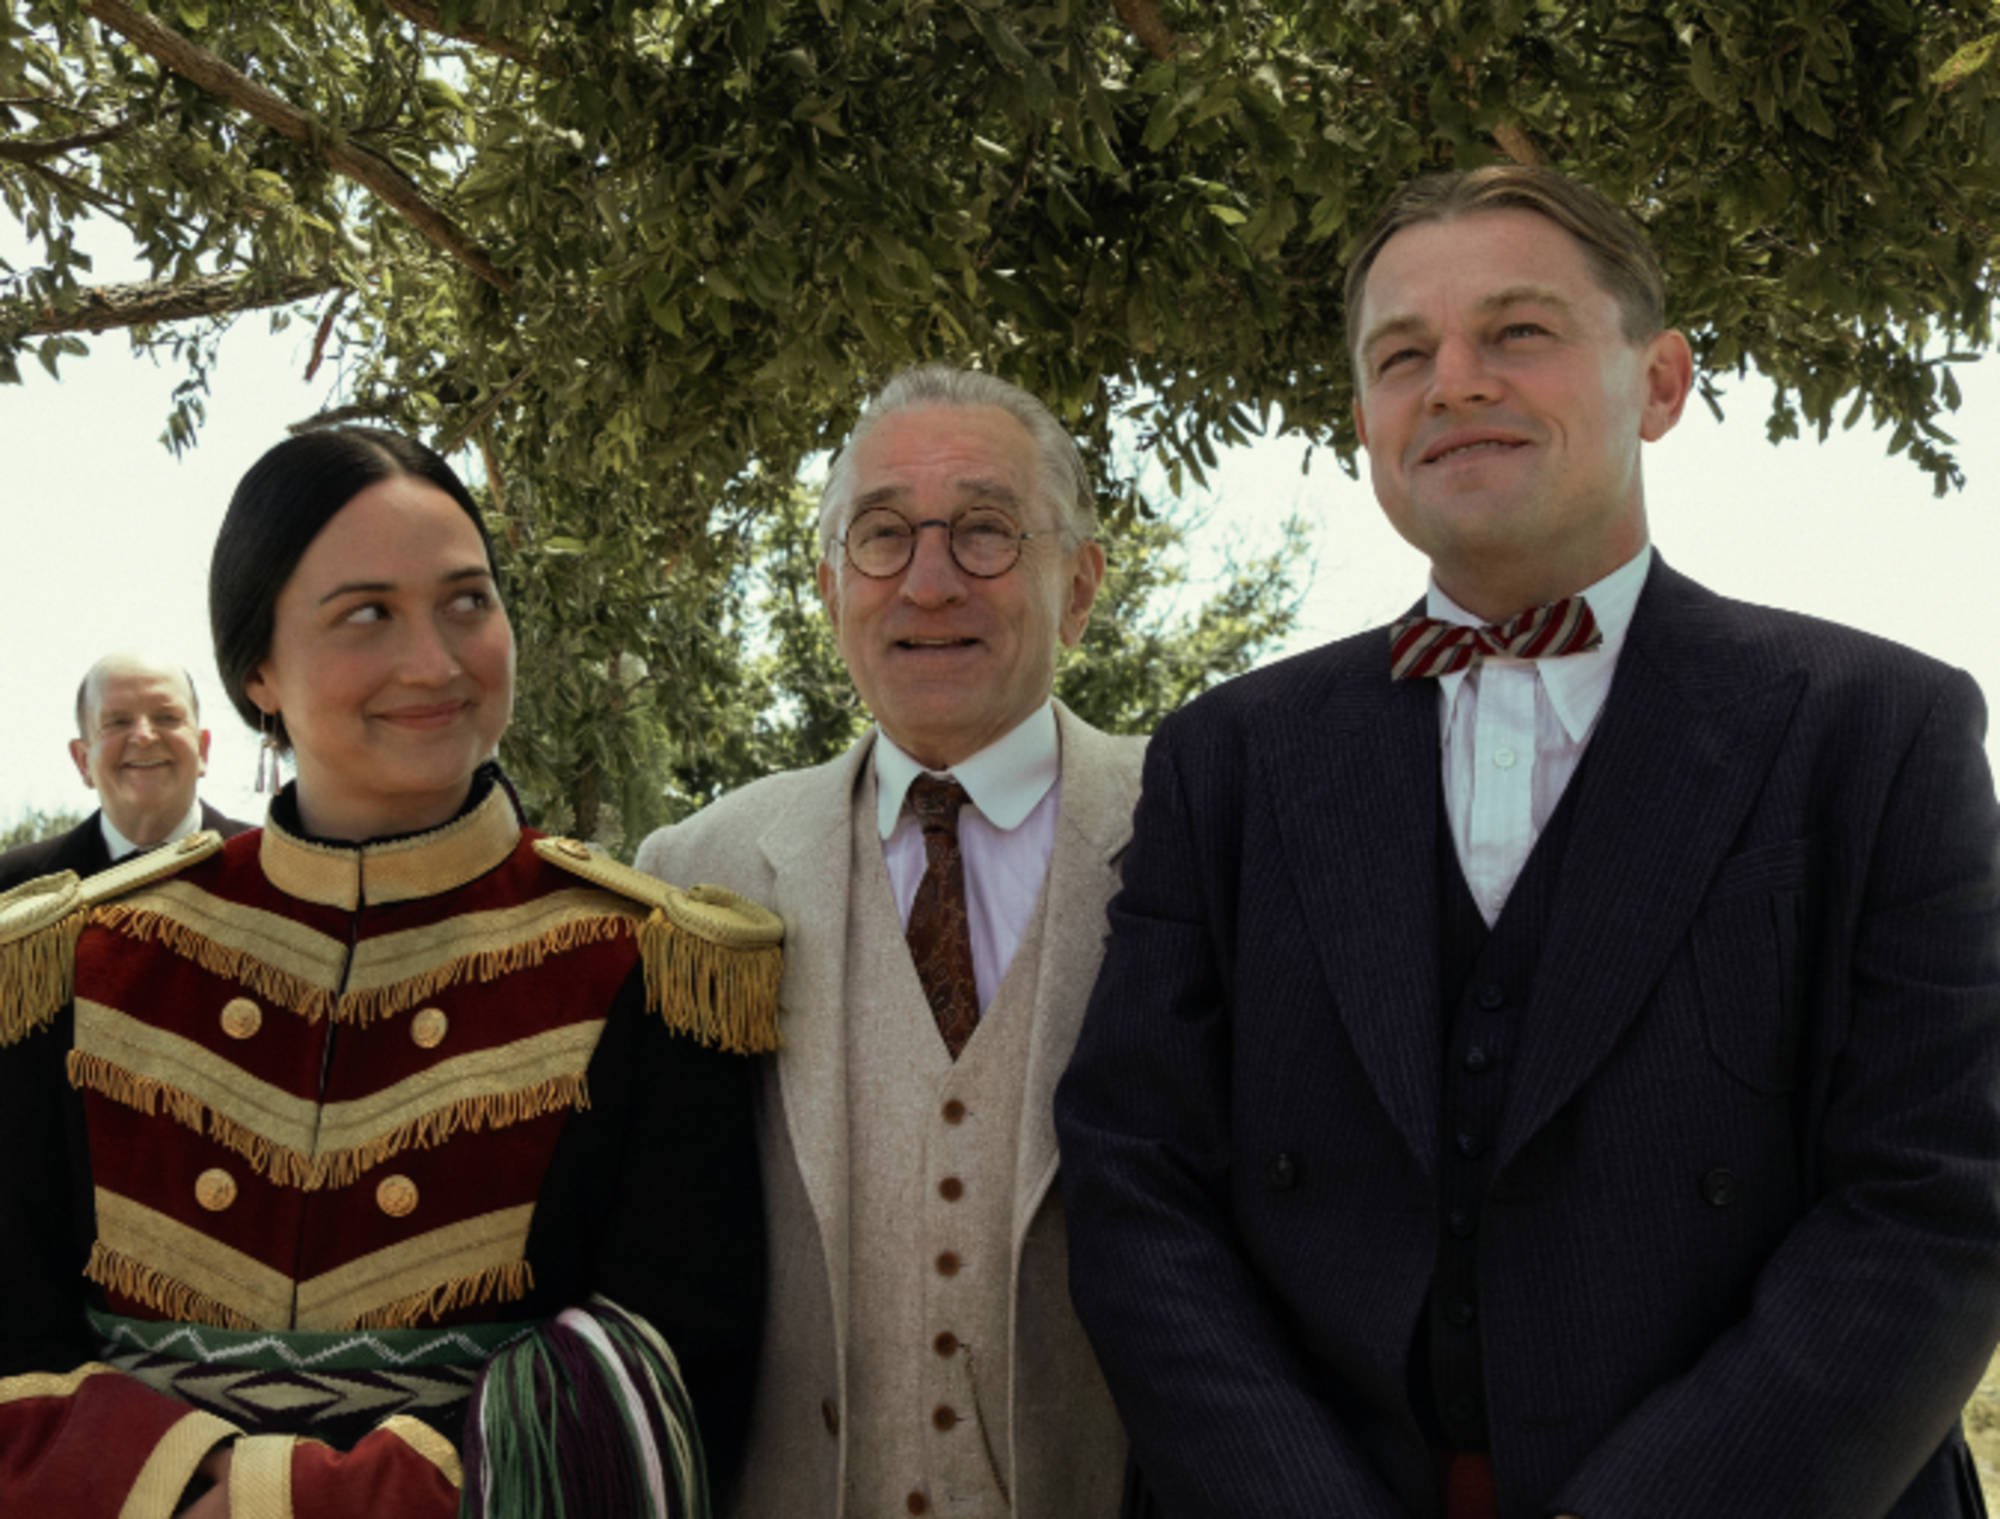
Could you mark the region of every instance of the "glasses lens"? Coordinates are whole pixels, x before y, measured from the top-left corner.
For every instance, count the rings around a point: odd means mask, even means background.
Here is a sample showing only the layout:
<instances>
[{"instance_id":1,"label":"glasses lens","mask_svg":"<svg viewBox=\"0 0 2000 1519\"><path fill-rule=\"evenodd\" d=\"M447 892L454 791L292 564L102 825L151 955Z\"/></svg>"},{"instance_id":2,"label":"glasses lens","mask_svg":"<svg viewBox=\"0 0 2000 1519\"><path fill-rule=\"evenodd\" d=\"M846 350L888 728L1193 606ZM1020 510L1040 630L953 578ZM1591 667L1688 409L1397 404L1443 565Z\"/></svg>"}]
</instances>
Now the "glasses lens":
<instances>
[{"instance_id":1,"label":"glasses lens","mask_svg":"<svg viewBox=\"0 0 2000 1519\"><path fill-rule=\"evenodd\" d=\"M996 510L971 511L952 525L952 550L956 562L970 574L986 577L1002 574L1015 562L1020 550L1020 532L1011 519Z\"/></svg>"},{"instance_id":2,"label":"glasses lens","mask_svg":"<svg viewBox=\"0 0 2000 1519\"><path fill-rule=\"evenodd\" d=\"M861 514L851 523L846 538L847 553L855 568L866 576L882 577L897 574L910 559L913 534L910 524L897 513L884 509L872 509Z\"/></svg>"}]
</instances>

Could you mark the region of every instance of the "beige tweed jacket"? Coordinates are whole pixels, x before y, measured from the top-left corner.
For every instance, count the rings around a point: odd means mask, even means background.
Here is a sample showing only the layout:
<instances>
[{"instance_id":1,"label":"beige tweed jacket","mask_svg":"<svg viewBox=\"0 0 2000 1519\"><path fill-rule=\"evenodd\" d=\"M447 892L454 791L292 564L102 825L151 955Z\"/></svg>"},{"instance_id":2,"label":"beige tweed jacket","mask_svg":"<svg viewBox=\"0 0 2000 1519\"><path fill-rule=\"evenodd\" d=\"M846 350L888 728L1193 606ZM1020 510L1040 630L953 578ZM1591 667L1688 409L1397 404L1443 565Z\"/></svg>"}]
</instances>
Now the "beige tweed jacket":
<instances>
[{"instance_id":1,"label":"beige tweed jacket","mask_svg":"<svg viewBox=\"0 0 2000 1519\"><path fill-rule=\"evenodd\" d=\"M873 730L841 757L817 768L774 775L721 799L691 819L646 839L637 866L669 881L723 884L773 909L786 923L781 1052L763 1060L759 1124L772 1250L770 1306L746 1475L727 1519L839 1519L843 1512L849 1271L846 957L852 812L874 742ZM1117 864L1129 840L1145 741L1100 733L1057 704L1062 786L1057 832L1046 883L1047 913L1015 1168L1012 1216L1012 1461L1007 1484L1018 1519L1114 1519L1118 1505L1126 1443L1101 1374L1070 1306L1052 1098L1076 1038L1102 954L1106 904L1118 885Z\"/></svg>"}]
</instances>

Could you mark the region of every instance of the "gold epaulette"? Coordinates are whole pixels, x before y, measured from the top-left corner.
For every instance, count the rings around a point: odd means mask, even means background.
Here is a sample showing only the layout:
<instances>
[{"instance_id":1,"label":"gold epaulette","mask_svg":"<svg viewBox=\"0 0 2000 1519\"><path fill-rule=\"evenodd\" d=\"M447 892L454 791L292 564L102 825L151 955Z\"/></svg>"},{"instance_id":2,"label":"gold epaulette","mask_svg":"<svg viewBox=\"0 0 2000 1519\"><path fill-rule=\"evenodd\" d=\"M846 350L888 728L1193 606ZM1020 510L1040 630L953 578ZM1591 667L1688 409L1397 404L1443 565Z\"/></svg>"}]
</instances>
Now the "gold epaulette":
<instances>
[{"instance_id":1,"label":"gold epaulette","mask_svg":"<svg viewBox=\"0 0 2000 1519\"><path fill-rule=\"evenodd\" d=\"M649 1008L662 1014L670 1028L737 1053L766 1053L779 1047L777 994L782 964L783 923L775 914L744 897L717 886L699 885L683 890L598 853L576 840L546 837L534 843L541 859L651 909L638 934Z\"/></svg>"},{"instance_id":2,"label":"gold epaulette","mask_svg":"<svg viewBox=\"0 0 2000 1519\"><path fill-rule=\"evenodd\" d=\"M224 845L221 834L205 829L164 848L138 853L82 881L70 870L26 882L0 895L0 1047L15 1043L49 1022L73 997L75 945L96 906L176 873L216 853Z\"/></svg>"}]
</instances>

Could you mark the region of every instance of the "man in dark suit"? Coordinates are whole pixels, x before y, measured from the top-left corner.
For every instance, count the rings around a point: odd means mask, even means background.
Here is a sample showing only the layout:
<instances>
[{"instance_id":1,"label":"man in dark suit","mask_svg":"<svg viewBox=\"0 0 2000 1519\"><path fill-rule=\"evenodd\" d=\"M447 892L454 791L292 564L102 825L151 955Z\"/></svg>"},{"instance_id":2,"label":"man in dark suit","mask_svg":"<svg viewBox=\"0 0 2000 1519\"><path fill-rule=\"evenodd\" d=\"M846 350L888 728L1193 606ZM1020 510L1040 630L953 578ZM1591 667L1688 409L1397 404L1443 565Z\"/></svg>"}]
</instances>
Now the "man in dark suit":
<instances>
[{"instance_id":1,"label":"man in dark suit","mask_svg":"<svg viewBox=\"0 0 2000 1519\"><path fill-rule=\"evenodd\" d=\"M109 653L92 667L79 685L76 712L79 735L68 747L85 784L99 793L101 809L69 832L0 854L0 891L41 876L68 870L86 878L131 853L150 849L205 828L231 837L246 827L198 801L195 788L205 769L211 734L200 726L198 703L190 677L178 666L139 650Z\"/></svg>"},{"instance_id":2,"label":"man in dark suit","mask_svg":"<svg viewBox=\"0 0 2000 1519\"><path fill-rule=\"evenodd\" d=\"M1153 1510L1175 1519L1775 1516L1913 1519L1984 1512L1957 1418L2000 1333L2000 833L1977 688L1964 674L1859 632L1718 597L1668 569L1648 545L1639 453L1676 423L1691 382L1688 345L1663 325L1660 271L1635 228L1597 195L1552 172L1508 165L1406 185L1364 240L1348 282L1358 421L1384 511L1433 564L1426 619L1346 640L1230 683L1166 722L1153 741L1101 976L1057 1104L1075 1301L1118 1401Z\"/></svg>"}]
</instances>

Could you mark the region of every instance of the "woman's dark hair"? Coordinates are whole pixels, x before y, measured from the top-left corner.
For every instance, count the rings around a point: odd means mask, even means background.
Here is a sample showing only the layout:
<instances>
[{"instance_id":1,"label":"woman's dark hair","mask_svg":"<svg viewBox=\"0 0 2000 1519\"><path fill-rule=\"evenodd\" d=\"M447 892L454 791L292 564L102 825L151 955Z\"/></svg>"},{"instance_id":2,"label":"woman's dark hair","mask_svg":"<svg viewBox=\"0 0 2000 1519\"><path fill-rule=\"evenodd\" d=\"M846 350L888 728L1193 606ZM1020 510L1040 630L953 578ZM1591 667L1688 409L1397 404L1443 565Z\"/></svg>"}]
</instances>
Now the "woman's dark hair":
<instances>
[{"instance_id":1,"label":"woman's dark hair","mask_svg":"<svg viewBox=\"0 0 2000 1519\"><path fill-rule=\"evenodd\" d=\"M265 717L247 695L246 683L271 652L276 601L310 544L341 509L370 486L395 477L413 477L434 485L458 503L476 527L497 588L501 579L494 546L474 499L444 459L425 445L391 431L363 426L309 432L274 446L251 467L234 492L211 558L208 605L216 660L225 694L250 727L260 727ZM274 736L282 748L290 748L281 713L275 717Z\"/></svg>"}]
</instances>

